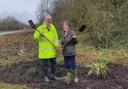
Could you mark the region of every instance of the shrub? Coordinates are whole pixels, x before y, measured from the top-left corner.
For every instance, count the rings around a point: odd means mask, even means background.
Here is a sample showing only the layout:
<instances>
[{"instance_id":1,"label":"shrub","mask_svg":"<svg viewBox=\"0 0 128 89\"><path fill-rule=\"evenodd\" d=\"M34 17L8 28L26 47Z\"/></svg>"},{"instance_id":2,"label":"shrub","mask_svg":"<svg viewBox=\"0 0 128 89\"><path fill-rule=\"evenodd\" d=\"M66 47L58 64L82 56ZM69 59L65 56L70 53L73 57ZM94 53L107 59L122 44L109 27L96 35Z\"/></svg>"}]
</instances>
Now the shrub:
<instances>
[{"instance_id":1,"label":"shrub","mask_svg":"<svg viewBox=\"0 0 128 89\"><path fill-rule=\"evenodd\" d=\"M95 63L91 65L90 64L90 69L88 73L88 75L93 75L98 77L103 76L105 76L107 73L108 69L108 65L109 61L108 61L107 57L102 57L98 59L97 62L98 63Z\"/></svg>"}]
</instances>

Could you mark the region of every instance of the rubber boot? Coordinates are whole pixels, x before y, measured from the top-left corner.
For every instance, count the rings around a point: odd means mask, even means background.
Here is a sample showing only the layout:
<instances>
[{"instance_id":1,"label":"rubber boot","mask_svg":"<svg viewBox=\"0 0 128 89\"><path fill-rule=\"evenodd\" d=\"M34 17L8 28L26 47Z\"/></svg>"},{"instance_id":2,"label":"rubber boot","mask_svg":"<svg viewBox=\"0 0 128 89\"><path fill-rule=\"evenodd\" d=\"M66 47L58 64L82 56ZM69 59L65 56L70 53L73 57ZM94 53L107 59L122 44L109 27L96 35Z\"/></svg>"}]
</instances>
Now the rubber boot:
<instances>
[{"instance_id":1,"label":"rubber boot","mask_svg":"<svg viewBox=\"0 0 128 89\"><path fill-rule=\"evenodd\" d=\"M43 69L44 77L45 82L49 82L50 80L48 77L48 70L45 66Z\"/></svg>"},{"instance_id":2,"label":"rubber boot","mask_svg":"<svg viewBox=\"0 0 128 89\"><path fill-rule=\"evenodd\" d=\"M77 70L73 70L72 74L73 72L73 77L74 83L78 83L78 79L79 81L78 77Z\"/></svg>"},{"instance_id":3,"label":"rubber boot","mask_svg":"<svg viewBox=\"0 0 128 89\"><path fill-rule=\"evenodd\" d=\"M50 78L53 80L62 80L62 79L56 76L56 66L52 66L51 69L51 73Z\"/></svg>"},{"instance_id":4,"label":"rubber boot","mask_svg":"<svg viewBox=\"0 0 128 89\"><path fill-rule=\"evenodd\" d=\"M66 77L69 73L71 73L70 69L65 69L66 73Z\"/></svg>"}]
</instances>

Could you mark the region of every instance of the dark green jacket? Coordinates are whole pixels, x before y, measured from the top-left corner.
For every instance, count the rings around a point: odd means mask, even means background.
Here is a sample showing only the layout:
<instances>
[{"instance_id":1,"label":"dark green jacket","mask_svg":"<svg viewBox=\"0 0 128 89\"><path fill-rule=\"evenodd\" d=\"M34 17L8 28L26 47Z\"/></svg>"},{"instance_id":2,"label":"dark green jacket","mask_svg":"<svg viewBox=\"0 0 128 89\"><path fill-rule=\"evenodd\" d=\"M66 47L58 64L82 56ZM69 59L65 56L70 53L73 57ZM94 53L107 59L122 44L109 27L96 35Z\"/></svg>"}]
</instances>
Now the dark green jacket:
<instances>
[{"instance_id":1,"label":"dark green jacket","mask_svg":"<svg viewBox=\"0 0 128 89\"><path fill-rule=\"evenodd\" d=\"M75 43L76 45L78 42L79 41L75 38L72 38L73 37L74 33L73 31L70 31L66 37L63 32L61 35L61 44L63 45L71 39L71 37L72 39L68 44L64 46L62 52L64 56L72 56L76 55Z\"/></svg>"}]
</instances>

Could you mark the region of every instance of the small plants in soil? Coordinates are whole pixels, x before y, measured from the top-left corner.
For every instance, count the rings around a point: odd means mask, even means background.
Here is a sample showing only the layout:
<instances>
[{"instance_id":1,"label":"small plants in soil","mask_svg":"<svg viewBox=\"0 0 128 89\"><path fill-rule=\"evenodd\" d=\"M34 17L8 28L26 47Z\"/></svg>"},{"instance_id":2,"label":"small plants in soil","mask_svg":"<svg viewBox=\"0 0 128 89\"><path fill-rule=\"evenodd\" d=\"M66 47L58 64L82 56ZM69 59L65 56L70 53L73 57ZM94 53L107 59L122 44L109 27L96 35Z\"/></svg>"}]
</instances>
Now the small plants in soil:
<instances>
[{"instance_id":1,"label":"small plants in soil","mask_svg":"<svg viewBox=\"0 0 128 89\"><path fill-rule=\"evenodd\" d=\"M106 56L102 56L95 62L97 63L95 63L91 65L90 64L90 69L88 73L88 76L92 76L91 75L98 77L105 77L105 76L108 72L109 69L108 68L109 61L107 57Z\"/></svg>"}]
</instances>

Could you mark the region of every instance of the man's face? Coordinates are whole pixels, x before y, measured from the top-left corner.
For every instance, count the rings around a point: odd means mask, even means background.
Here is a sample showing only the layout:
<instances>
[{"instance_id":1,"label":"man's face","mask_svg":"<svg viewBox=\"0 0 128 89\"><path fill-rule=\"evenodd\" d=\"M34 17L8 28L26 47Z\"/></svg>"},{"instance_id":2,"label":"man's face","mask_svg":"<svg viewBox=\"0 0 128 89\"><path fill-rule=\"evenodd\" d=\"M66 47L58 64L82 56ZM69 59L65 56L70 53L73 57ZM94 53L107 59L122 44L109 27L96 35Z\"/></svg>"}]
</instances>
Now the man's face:
<instances>
[{"instance_id":1,"label":"man's face","mask_svg":"<svg viewBox=\"0 0 128 89\"><path fill-rule=\"evenodd\" d=\"M52 22L52 18L50 17L48 18L46 18L46 23L49 27L50 26Z\"/></svg>"}]
</instances>

